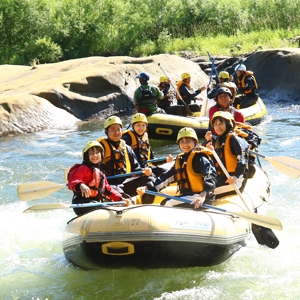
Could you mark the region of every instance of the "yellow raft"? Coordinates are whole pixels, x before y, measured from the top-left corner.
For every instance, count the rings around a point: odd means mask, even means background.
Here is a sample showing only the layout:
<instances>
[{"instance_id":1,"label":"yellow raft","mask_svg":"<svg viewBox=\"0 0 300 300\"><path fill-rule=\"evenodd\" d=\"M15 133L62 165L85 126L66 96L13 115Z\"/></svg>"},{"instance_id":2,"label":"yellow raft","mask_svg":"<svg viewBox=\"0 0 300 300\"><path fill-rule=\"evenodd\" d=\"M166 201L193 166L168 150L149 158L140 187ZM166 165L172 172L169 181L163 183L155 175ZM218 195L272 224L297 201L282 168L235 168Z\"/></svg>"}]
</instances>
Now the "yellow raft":
<instances>
[{"instance_id":1,"label":"yellow raft","mask_svg":"<svg viewBox=\"0 0 300 300\"><path fill-rule=\"evenodd\" d=\"M189 127L193 128L196 132L199 138L204 136L209 126L209 116L202 117L198 116L192 117L177 116L168 114L154 114L148 117L148 127L147 129L149 138L153 139L176 140L179 130L184 127ZM267 112L265 104L260 97L256 104L250 107L239 110L243 113L245 121L250 123L253 125L259 124L263 119ZM200 113L194 113L197 115Z\"/></svg>"},{"instance_id":2,"label":"yellow raft","mask_svg":"<svg viewBox=\"0 0 300 300\"><path fill-rule=\"evenodd\" d=\"M241 247L245 244L251 233L251 224L243 219L211 209L195 210L191 208L183 208L169 207L158 205L164 199L159 197L154 200L158 204L144 205L137 205L129 207L112 207L102 208L71 220L67 225L64 232L62 245L66 258L82 268L89 269L95 269L103 267L116 268L125 267L148 268L209 266L222 263ZM254 212L266 202L269 196L270 184L267 175L257 166L256 174L253 179L248 180L243 196L248 205ZM217 207L236 212L247 211L239 196L233 195L218 199L214 204ZM170 193L175 191L176 187L168 187L165 192Z\"/></svg>"}]
</instances>

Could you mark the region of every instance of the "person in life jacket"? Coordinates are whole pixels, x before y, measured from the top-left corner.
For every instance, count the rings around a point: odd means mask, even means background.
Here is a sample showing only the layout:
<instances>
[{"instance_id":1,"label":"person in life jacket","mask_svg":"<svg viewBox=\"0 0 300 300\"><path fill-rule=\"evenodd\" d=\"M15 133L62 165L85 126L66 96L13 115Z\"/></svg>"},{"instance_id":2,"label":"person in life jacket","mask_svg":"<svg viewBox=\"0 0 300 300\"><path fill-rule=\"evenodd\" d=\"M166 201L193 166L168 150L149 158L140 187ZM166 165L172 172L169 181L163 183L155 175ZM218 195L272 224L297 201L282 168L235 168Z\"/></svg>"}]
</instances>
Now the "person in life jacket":
<instances>
[{"instance_id":1,"label":"person in life jacket","mask_svg":"<svg viewBox=\"0 0 300 300\"><path fill-rule=\"evenodd\" d=\"M147 160L154 159L154 154L150 146L147 132L146 131L148 123L147 119L145 115L141 113L138 113L133 116L131 123L132 125L132 130L127 130L123 131L122 139L125 140L126 144L130 146L133 150L136 156L139 163L142 167L150 167L155 176L158 176L166 170L166 168L162 166L157 166L164 162L158 163L145 163ZM170 153L166 159L167 164L173 162L173 157Z\"/></svg>"},{"instance_id":2,"label":"person in life jacket","mask_svg":"<svg viewBox=\"0 0 300 300\"><path fill-rule=\"evenodd\" d=\"M224 86L229 88L229 86L232 93L232 97L234 98L236 93L235 88L236 90L236 85L233 83L228 84L229 78L229 73L226 71L221 71L219 74L219 82L211 91L210 85L207 85L207 96L209 99L213 99L217 96L217 92L220 87L224 87ZM234 102L234 99L233 100Z\"/></svg>"},{"instance_id":3,"label":"person in life jacket","mask_svg":"<svg viewBox=\"0 0 300 300\"><path fill-rule=\"evenodd\" d=\"M161 175L154 183L149 184L145 187L141 187L136 191L142 196L146 189L155 191L159 191L167 186L172 182L176 181L177 182L180 195L192 200L191 204L195 204L194 208L197 209L205 202L211 203L215 198L214 190L217 182L217 176L215 167L211 158L212 153L208 148L201 147L196 150L195 149L198 143L198 138L193 128L185 127L178 132L177 143L182 153L177 156L174 166L166 172ZM188 204L182 204L181 202L174 200L166 201L166 206L173 206L174 203L184 207L192 207Z\"/></svg>"},{"instance_id":4,"label":"person in life jacket","mask_svg":"<svg viewBox=\"0 0 300 300\"><path fill-rule=\"evenodd\" d=\"M227 87L225 86L230 85L230 83L223 83L227 85L223 86L218 89L215 97L216 105L211 107L209 110L209 118L210 122L209 127L209 131L205 134L210 134L213 129L211 126L211 121L214 114L218 111L226 111L232 114L235 120L236 124L243 123L245 123L244 117L242 113L233 106L233 99L231 90ZM211 137L207 137L207 139L211 139ZM213 134L217 134L214 131Z\"/></svg>"},{"instance_id":5,"label":"person in life jacket","mask_svg":"<svg viewBox=\"0 0 300 300\"><path fill-rule=\"evenodd\" d=\"M180 115L184 115L186 110L184 106L185 105L171 105L174 101L171 96L170 91L170 86L171 80L166 76L161 76L160 78L160 82L158 86L159 90L163 93L163 98L157 100L158 107L164 110L167 114Z\"/></svg>"},{"instance_id":6,"label":"person in life jacket","mask_svg":"<svg viewBox=\"0 0 300 300\"><path fill-rule=\"evenodd\" d=\"M230 194L235 191L232 185L235 183L240 190L242 192L246 184L247 177L248 159L247 161L249 145L244 139L236 134L234 130L235 126L235 121L232 115L228 112L222 111L218 111L212 116L211 124L218 137L212 142L208 143L207 147L216 151L229 174L230 178L228 180L222 169L216 161L215 163L218 175L218 179L217 186L215 191L217 195L222 196L226 194Z\"/></svg>"},{"instance_id":7,"label":"person in life jacket","mask_svg":"<svg viewBox=\"0 0 300 300\"><path fill-rule=\"evenodd\" d=\"M96 202L103 202L107 198L115 202L121 200L126 202L125 206L129 206L131 200L123 199L121 194L112 188L108 183L106 177L100 168L100 164L104 155L104 150L98 141L89 141L84 147L82 152L83 162L75 165L70 169L68 179L68 188L74 192L72 203L75 204ZM78 216L100 208L100 207L73 208L74 211Z\"/></svg>"},{"instance_id":8,"label":"person in life jacket","mask_svg":"<svg viewBox=\"0 0 300 300\"><path fill-rule=\"evenodd\" d=\"M144 175L139 176L117 177L108 179L108 182L117 190L124 194L131 196L136 196L136 187L147 184L150 181L155 180L152 174L152 169L148 167L141 167L134 152L130 146L126 144L124 140L122 140L122 122L120 118L116 116L106 118L104 126L107 137L102 137L97 140L101 144L105 151L105 155L101 164L102 169L104 170L107 176L111 176L139 171L143 171ZM154 197L150 195L146 195L144 202L153 203Z\"/></svg>"},{"instance_id":9,"label":"person in life jacket","mask_svg":"<svg viewBox=\"0 0 300 300\"><path fill-rule=\"evenodd\" d=\"M249 71L246 70L246 66L243 64L239 66L236 66L235 71L236 69L237 78L235 82L237 87L237 91L239 95L236 97L234 103L235 107L240 108L246 108L251 106L255 104L258 100L259 95L258 94L258 86L255 77L254 78L253 72ZM232 76L231 75L231 80L233 80Z\"/></svg>"},{"instance_id":10,"label":"person in life jacket","mask_svg":"<svg viewBox=\"0 0 300 300\"><path fill-rule=\"evenodd\" d=\"M181 99L187 104L192 112L199 112L200 110L200 106L196 104L191 104L191 100L196 101L198 96L201 92L202 91L206 89L206 87L204 86L194 92L193 91L192 87L190 85L191 80L191 76L189 73L185 72L186 73L182 73L181 78L182 80L176 83L177 87L177 92L176 96L179 105L183 105ZM179 94L181 97L180 99Z\"/></svg>"},{"instance_id":11,"label":"person in life jacket","mask_svg":"<svg viewBox=\"0 0 300 300\"><path fill-rule=\"evenodd\" d=\"M158 100L163 98L163 94L158 88L158 87L151 85L147 84L150 78L148 74L144 72L142 72L142 73L135 77L139 79L141 86L135 90L134 95L134 100L136 107L137 112L139 112L143 113L148 116L153 114L156 113L165 113L165 111L157 106L157 100Z\"/></svg>"}]
</instances>

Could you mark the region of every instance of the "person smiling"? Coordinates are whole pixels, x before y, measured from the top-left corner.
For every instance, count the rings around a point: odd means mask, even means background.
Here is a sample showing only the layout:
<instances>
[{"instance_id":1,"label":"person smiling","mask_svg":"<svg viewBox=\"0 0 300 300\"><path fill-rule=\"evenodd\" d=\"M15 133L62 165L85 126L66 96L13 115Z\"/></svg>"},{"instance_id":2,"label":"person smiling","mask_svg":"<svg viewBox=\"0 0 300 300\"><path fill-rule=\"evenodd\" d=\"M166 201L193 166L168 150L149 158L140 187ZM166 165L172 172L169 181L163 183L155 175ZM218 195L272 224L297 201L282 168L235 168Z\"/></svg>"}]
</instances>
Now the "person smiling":
<instances>
[{"instance_id":1,"label":"person smiling","mask_svg":"<svg viewBox=\"0 0 300 300\"><path fill-rule=\"evenodd\" d=\"M196 151L195 148L198 144L198 139L194 130L188 127L184 127L178 132L177 142L182 153L178 155L175 161L175 165L170 169L164 173L153 183L152 182L144 186L137 189L137 193L141 196L144 194L146 189L154 191L159 191L167 186L172 182L177 181L179 191L181 196L186 196L192 200L191 204L195 204L195 209L199 208L204 202L211 203L215 198L214 190L216 185L217 177L216 171L212 160L211 159L212 152L204 147L198 146ZM165 204L168 206L178 205L185 207L191 207L190 204L181 204L181 202L174 200L170 200Z\"/></svg>"},{"instance_id":2,"label":"person smiling","mask_svg":"<svg viewBox=\"0 0 300 300\"><path fill-rule=\"evenodd\" d=\"M147 119L145 115L141 113L136 113L132 118L131 125L132 123L132 130L126 130L122 132L122 139L125 140L126 144L130 146L134 152L140 165L143 167L150 167L155 176L160 176L166 169L162 166L158 166L151 164L150 165L144 162L155 158L152 150L149 143L148 135L146 131L148 123ZM167 163L171 163L173 160L173 155L169 154L166 160Z\"/></svg>"},{"instance_id":3,"label":"person smiling","mask_svg":"<svg viewBox=\"0 0 300 300\"><path fill-rule=\"evenodd\" d=\"M130 206L130 201L122 198L122 195L111 187L108 183L105 175L100 168L100 164L104 155L104 150L100 143L96 141L89 141L84 147L82 152L83 160L82 164L76 164L70 169L68 179L68 188L74 192L72 203L75 204L96 202L103 202L107 198L115 202L122 200L126 202L125 206ZM91 207L87 208L73 208L74 212L78 215L84 214L94 210L99 209L99 207Z\"/></svg>"},{"instance_id":4,"label":"person smiling","mask_svg":"<svg viewBox=\"0 0 300 300\"><path fill-rule=\"evenodd\" d=\"M145 175L127 178L125 177L114 177L109 179L108 181L113 187L124 195L135 196L137 187L146 184L150 181L155 180L152 176L152 169L148 167L143 168L139 163L134 152L130 146L126 144L124 140L122 140L122 122L120 118L116 116L106 118L104 126L107 137L102 137L97 140L105 150L105 155L101 164L102 168L108 176L111 176L139 171L143 171ZM155 198L151 195L146 195L143 199L143 203L152 203Z\"/></svg>"},{"instance_id":5,"label":"person smiling","mask_svg":"<svg viewBox=\"0 0 300 300\"><path fill-rule=\"evenodd\" d=\"M213 142L209 142L206 146L212 150L215 149L216 152L230 175L228 180L222 169L216 161L216 167L218 175L218 179L216 191L216 194L222 195L233 192L235 193L234 188L230 185L236 184L239 189L242 192L246 184L247 176L247 168L248 162L247 158L249 145L245 140L237 135L234 130L235 126L235 121L232 115L229 112L219 111L212 116L211 124L218 137Z\"/></svg>"}]
</instances>

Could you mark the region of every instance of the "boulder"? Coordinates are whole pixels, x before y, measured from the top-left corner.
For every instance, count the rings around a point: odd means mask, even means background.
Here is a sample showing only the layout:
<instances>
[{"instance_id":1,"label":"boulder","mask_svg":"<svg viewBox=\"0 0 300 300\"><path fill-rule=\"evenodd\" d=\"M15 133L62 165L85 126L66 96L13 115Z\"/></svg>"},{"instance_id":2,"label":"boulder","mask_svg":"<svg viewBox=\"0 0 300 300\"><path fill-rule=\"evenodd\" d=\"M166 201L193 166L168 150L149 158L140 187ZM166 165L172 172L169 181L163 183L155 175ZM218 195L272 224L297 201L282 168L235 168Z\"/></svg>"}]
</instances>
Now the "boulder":
<instances>
[{"instance_id":1,"label":"boulder","mask_svg":"<svg viewBox=\"0 0 300 300\"><path fill-rule=\"evenodd\" d=\"M208 83L208 78L198 65L188 60L179 57L175 55L162 54L145 58L119 57L92 57L72 60L51 64L38 65L36 69L26 66L20 66L4 65L0 66L1 81L0 86L0 135L29 132L51 127L63 126L62 124L71 123L94 118L104 118L113 114L131 114L135 108L133 97L135 89L140 85L136 76L141 72L147 72L150 76L149 84L158 85L160 76L164 75L158 64L161 64L173 83L179 80L182 72L189 72L192 77L191 85L196 89Z\"/></svg>"}]
</instances>

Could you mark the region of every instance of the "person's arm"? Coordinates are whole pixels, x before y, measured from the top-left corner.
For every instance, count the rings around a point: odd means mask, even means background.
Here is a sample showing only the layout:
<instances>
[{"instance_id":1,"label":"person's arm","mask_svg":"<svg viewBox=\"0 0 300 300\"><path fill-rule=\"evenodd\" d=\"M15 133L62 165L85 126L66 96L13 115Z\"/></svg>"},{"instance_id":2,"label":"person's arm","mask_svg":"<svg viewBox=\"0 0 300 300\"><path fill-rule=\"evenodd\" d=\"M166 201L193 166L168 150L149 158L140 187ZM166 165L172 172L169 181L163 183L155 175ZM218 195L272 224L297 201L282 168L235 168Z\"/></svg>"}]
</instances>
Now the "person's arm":
<instances>
[{"instance_id":1,"label":"person's arm","mask_svg":"<svg viewBox=\"0 0 300 300\"><path fill-rule=\"evenodd\" d=\"M143 169L138 162L138 161L134 152L130 146L128 145L126 145L127 149L127 151L129 158L131 166L131 172L134 172L143 170Z\"/></svg>"},{"instance_id":2,"label":"person's arm","mask_svg":"<svg viewBox=\"0 0 300 300\"><path fill-rule=\"evenodd\" d=\"M231 151L237 158L237 166L235 170L234 174L237 178L244 174L246 172L248 161L245 154L245 149L242 148L242 145L246 144L244 143L248 143L246 141L242 140L239 141L240 138L235 136L232 136L231 140L230 138L230 145Z\"/></svg>"},{"instance_id":3,"label":"person's arm","mask_svg":"<svg viewBox=\"0 0 300 300\"><path fill-rule=\"evenodd\" d=\"M244 117L241 111L240 111L236 109L235 112L235 121L239 123L245 123Z\"/></svg>"},{"instance_id":4,"label":"person's arm","mask_svg":"<svg viewBox=\"0 0 300 300\"><path fill-rule=\"evenodd\" d=\"M255 83L252 77L250 76L246 76L245 81L245 87L238 87L238 92L244 94L245 94L245 92L251 91L253 87L255 84Z\"/></svg>"},{"instance_id":5,"label":"person's arm","mask_svg":"<svg viewBox=\"0 0 300 300\"><path fill-rule=\"evenodd\" d=\"M84 165L81 165L79 166L69 174L68 187L71 190L75 192L80 192L80 186L81 184L85 184L85 182L88 182L89 178L91 181L92 177L92 174L88 167Z\"/></svg>"},{"instance_id":6,"label":"person's arm","mask_svg":"<svg viewBox=\"0 0 300 300\"><path fill-rule=\"evenodd\" d=\"M168 83L164 86L166 87L162 90L164 97L166 97L168 95L170 87L170 84Z\"/></svg>"},{"instance_id":7,"label":"person's arm","mask_svg":"<svg viewBox=\"0 0 300 300\"><path fill-rule=\"evenodd\" d=\"M106 177L103 173L103 176L105 176L105 192L106 196L114 202L119 201L121 200L122 196L121 194L110 186L106 178Z\"/></svg>"},{"instance_id":8,"label":"person's arm","mask_svg":"<svg viewBox=\"0 0 300 300\"><path fill-rule=\"evenodd\" d=\"M139 113L140 111L139 98L140 90L138 87L134 93L134 101L137 112Z\"/></svg>"},{"instance_id":9,"label":"person's arm","mask_svg":"<svg viewBox=\"0 0 300 300\"><path fill-rule=\"evenodd\" d=\"M172 168L168 170L163 173L153 182L151 181L147 183L147 188L150 190L155 191L159 191L164 188L168 186L170 183L175 181L175 166L172 166Z\"/></svg>"},{"instance_id":10,"label":"person's arm","mask_svg":"<svg viewBox=\"0 0 300 300\"><path fill-rule=\"evenodd\" d=\"M219 85L218 85L213 89L211 91L208 87L207 92L207 97L210 99L212 99L216 97L217 90L219 89Z\"/></svg>"},{"instance_id":11,"label":"person's arm","mask_svg":"<svg viewBox=\"0 0 300 300\"><path fill-rule=\"evenodd\" d=\"M194 92L191 92L187 85L183 84L182 84L179 89L181 95L186 96L187 99L192 100L199 94L201 93L201 90L200 89Z\"/></svg>"}]
</instances>

